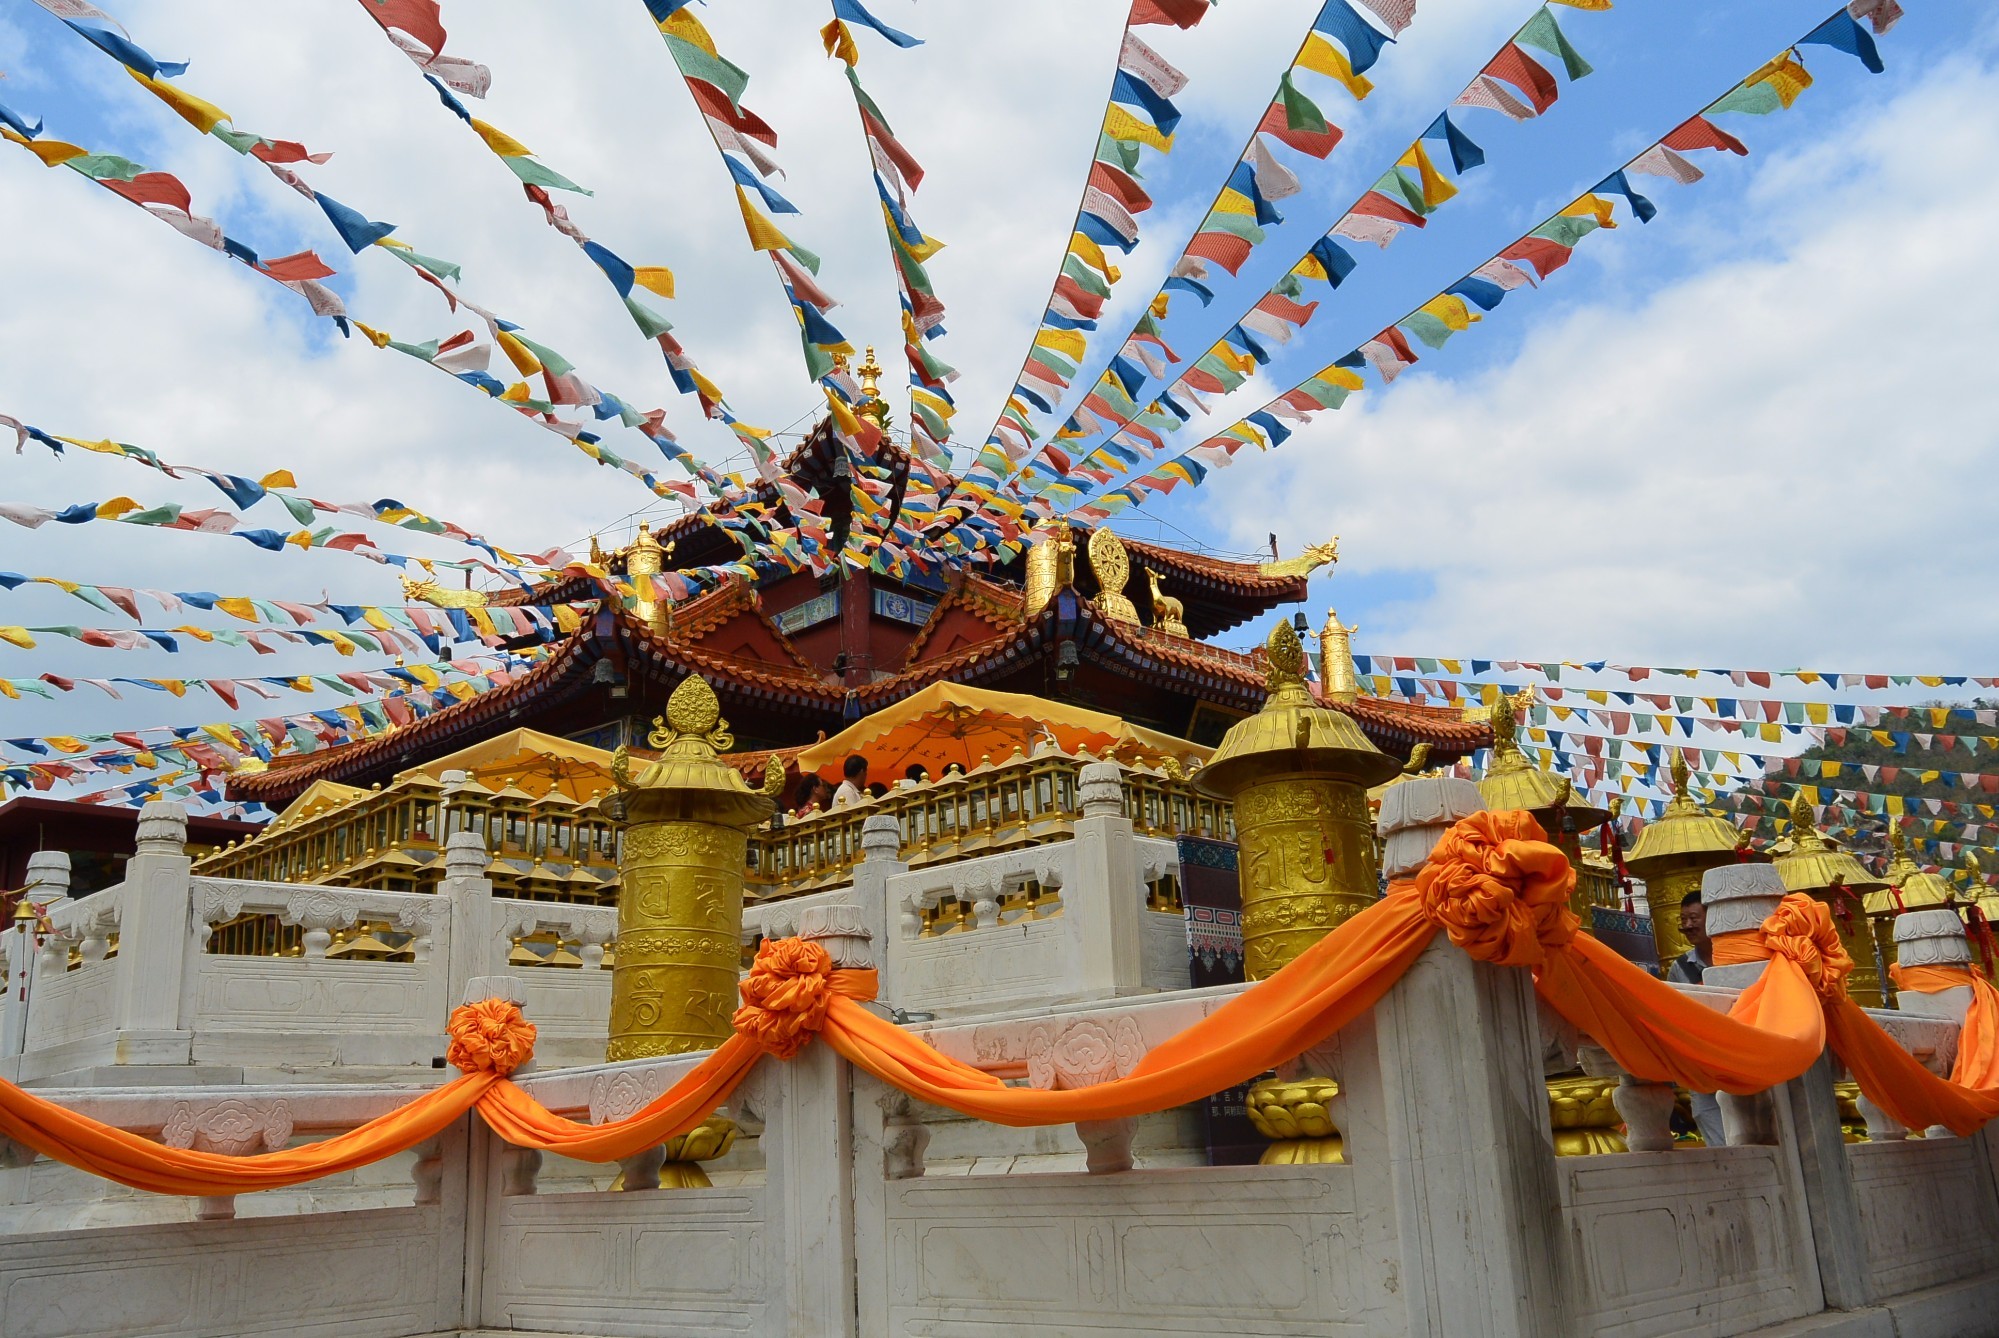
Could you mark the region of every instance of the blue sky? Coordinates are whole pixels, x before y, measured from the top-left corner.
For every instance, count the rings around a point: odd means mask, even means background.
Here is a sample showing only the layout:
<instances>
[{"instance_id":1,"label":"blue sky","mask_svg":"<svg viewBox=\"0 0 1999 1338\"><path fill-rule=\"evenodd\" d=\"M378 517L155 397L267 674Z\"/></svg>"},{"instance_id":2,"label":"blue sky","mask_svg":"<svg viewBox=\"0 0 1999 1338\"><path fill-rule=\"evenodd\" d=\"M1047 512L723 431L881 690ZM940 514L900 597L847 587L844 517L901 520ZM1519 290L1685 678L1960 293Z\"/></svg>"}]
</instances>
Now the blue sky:
<instances>
[{"instance_id":1,"label":"blue sky","mask_svg":"<svg viewBox=\"0 0 1999 1338\"><path fill-rule=\"evenodd\" d=\"M1521 294L1386 391L1375 385L1283 446L1119 521L1122 528L1248 552L1274 530L1287 551L1339 532L1343 562L1312 585L1311 622L1335 603L1365 652L1984 673L1999 665L1999 610L1987 596L1998 393L1984 369L1999 333L1985 164L1999 151L1999 47L1990 15L1967 0L1918 0L1882 44L1884 76L1822 46L1804 52L1818 83L1788 113L1730 121L1752 156L1700 155L1708 179L1688 188L1652 181L1658 219L1590 238L1543 292ZM74 176L0 145L0 410L65 435L118 437L176 460L251 474L288 466L311 495L341 501L395 497L521 548L625 536L638 513L662 514L642 489L414 362L330 337L295 299ZM719 464L735 443L684 407L595 274L349 0L249 9L218 0L107 5L155 54L194 61L182 84L230 110L239 126L336 153L310 180L465 268L465 289L574 357L596 383L668 415L686 445ZM912 212L947 247L929 266L952 313L938 353L959 368L960 443L977 444L1026 350L1087 163L1123 17L1121 5L1031 0L1002 9L878 0L876 13L928 41L904 53L862 34L862 76L928 174ZM726 180L638 0L583 0L558 7L446 0L451 50L493 67L484 115L598 194L572 203L579 222L629 260L677 270L676 331L750 421L795 431L815 401L769 266L747 252ZM1594 70L1535 122L1469 109L1458 120L1489 156L1427 227L1366 258L1302 337L1212 420L1217 429L1418 304L1719 94L1831 12L1826 0L1729 6L1622 0L1609 13L1555 12ZM0 100L65 138L179 173L203 211L270 255L311 245L344 272L337 284L361 318L415 340L463 327L386 257L348 257L310 204L180 122L29 0L0 0ZM844 83L816 45L823 4L740 0L702 11L721 48L752 74L745 101L779 129L790 235L824 255L836 322L858 343L896 340L886 252ZM1314 87L1348 138L1325 164L1280 151L1306 188L1204 325L1179 304L1168 336L1184 351L1204 346L1419 133L1534 7L1509 0L1424 0L1363 105ZM1114 336L1152 293L1236 155L1317 6L1316 0L1232 0L1195 31L1144 34L1190 76L1175 153L1143 164L1153 209L1104 325ZM344 553L265 554L235 540L102 525L0 530L0 567L93 582L396 603L391 573ZM154 655L46 645L6 661L9 675L329 672L357 665L322 651ZM114 495L219 505L213 490L97 457L54 460L35 446L14 460L4 500L51 506ZM235 718L220 702L147 699L0 703L2 736ZM0 623L111 622L54 591L9 593ZM456 547L377 528L383 547L456 558Z\"/></svg>"}]
</instances>

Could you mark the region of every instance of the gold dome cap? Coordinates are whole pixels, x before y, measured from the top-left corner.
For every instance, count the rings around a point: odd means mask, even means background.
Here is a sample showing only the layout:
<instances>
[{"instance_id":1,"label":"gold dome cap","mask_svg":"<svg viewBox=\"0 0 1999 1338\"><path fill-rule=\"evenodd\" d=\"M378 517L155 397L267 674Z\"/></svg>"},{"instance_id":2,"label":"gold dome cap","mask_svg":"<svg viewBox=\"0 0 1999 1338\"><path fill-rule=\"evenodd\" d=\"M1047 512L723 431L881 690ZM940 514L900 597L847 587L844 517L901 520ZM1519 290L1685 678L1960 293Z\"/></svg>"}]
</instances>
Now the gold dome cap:
<instances>
[{"instance_id":1,"label":"gold dome cap","mask_svg":"<svg viewBox=\"0 0 1999 1338\"><path fill-rule=\"evenodd\" d=\"M1570 781L1534 766L1518 748L1516 709L1512 700L1503 692L1491 710L1490 724L1494 737L1491 760L1478 784L1487 810L1525 810L1540 816L1561 808L1575 831L1585 831L1601 826L1609 817L1608 810L1593 807L1576 796Z\"/></svg>"},{"instance_id":2,"label":"gold dome cap","mask_svg":"<svg viewBox=\"0 0 1999 1338\"><path fill-rule=\"evenodd\" d=\"M1773 861L1789 892L1825 890L1838 881L1849 892L1859 895L1883 889L1888 883L1870 872L1851 854L1841 851L1815 828L1811 805L1801 792L1794 799L1791 807L1789 849L1773 853Z\"/></svg>"},{"instance_id":3,"label":"gold dome cap","mask_svg":"<svg viewBox=\"0 0 1999 1338\"><path fill-rule=\"evenodd\" d=\"M1376 748L1350 716L1318 704L1304 683L1305 655L1297 633L1288 622L1278 621L1266 642L1268 696L1260 712L1232 725L1206 765L1197 772L1192 783L1204 793L1227 799L1261 776L1310 771L1332 772L1363 786L1374 786L1401 772L1401 762Z\"/></svg>"},{"instance_id":4,"label":"gold dome cap","mask_svg":"<svg viewBox=\"0 0 1999 1338\"><path fill-rule=\"evenodd\" d=\"M1626 864L1641 877L1648 878L1682 863L1714 863L1717 856L1733 857L1741 842L1741 832L1725 819L1702 810L1688 795L1689 770L1682 754L1675 749L1671 763L1673 795L1660 819L1645 827L1626 856Z\"/></svg>"},{"instance_id":5,"label":"gold dome cap","mask_svg":"<svg viewBox=\"0 0 1999 1338\"><path fill-rule=\"evenodd\" d=\"M737 770L719 761L718 754L734 746L715 691L698 675L689 674L671 694L664 717L655 717L646 742L661 753L635 780L631 775L629 751L622 745L614 752L612 770L628 818L686 819L750 827L774 812L770 768L763 791L752 790Z\"/></svg>"},{"instance_id":6,"label":"gold dome cap","mask_svg":"<svg viewBox=\"0 0 1999 1338\"><path fill-rule=\"evenodd\" d=\"M1894 914L1904 910L1936 909L1952 903L1952 891L1946 880L1939 875L1923 871L1908 855L1905 839L1900 829L1890 829L1891 860L1885 876L1889 885L1899 893L1899 906L1895 895L1886 890L1870 893L1863 899L1867 914Z\"/></svg>"}]
</instances>

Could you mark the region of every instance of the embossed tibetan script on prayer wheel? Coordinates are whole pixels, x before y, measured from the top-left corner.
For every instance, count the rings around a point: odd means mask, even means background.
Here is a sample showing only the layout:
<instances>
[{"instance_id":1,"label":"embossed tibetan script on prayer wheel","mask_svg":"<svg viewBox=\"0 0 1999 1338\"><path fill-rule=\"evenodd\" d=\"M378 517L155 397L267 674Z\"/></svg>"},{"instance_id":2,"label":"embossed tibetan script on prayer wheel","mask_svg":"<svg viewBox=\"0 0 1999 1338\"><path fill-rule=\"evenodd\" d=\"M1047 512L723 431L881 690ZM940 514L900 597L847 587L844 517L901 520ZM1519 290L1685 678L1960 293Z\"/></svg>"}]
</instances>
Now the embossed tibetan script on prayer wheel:
<instances>
[{"instance_id":1,"label":"embossed tibetan script on prayer wheel","mask_svg":"<svg viewBox=\"0 0 1999 1338\"><path fill-rule=\"evenodd\" d=\"M713 690L699 676L690 676L672 693L664 720L656 719L648 743L662 754L633 780L629 755L621 747L613 763L624 825L619 912L607 1058L612 1061L709 1049L729 1037L736 998L747 835L773 808L769 796L750 789L737 772L716 759L732 742Z\"/></svg>"},{"instance_id":2,"label":"embossed tibetan script on prayer wheel","mask_svg":"<svg viewBox=\"0 0 1999 1338\"><path fill-rule=\"evenodd\" d=\"M1260 713L1234 725L1194 783L1205 792L1233 800L1240 856L1245 972L1251 981L1269 976L1378 896L1378 866L1365 791L1399 772L1397 760L1377 750L1346 714L1318 705L1305 684L1303 647L1289 623L1278 623L1267 645L1269 695Z\"/></svg>"}]
</instances>

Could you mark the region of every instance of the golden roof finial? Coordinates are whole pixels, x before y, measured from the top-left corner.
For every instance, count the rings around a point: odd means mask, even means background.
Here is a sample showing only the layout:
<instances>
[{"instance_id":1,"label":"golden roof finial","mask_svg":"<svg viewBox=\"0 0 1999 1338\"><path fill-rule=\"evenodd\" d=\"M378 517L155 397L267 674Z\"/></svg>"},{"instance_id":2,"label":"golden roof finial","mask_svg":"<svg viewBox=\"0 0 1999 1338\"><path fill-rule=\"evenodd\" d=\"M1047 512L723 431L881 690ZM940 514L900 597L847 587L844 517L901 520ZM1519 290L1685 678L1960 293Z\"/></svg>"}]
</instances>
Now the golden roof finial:
<instances>
[{"instance_id":1,"label":"golden roof finial","mask_svg":"<svg viewBox=\"0 0 1999 1338\"><path fill-rule=\"evenodd\" d=\"M1794 853L1829 849L1830 845L1817 830L1812 804L1801 790L1793 799L1789 813L1789 824Z\"/></svg>"},{"instance_id":2,"label":"golden roof finial","mask_svg":"<svg viewBox=\"0 0 1999 1338\"><path fill-rule=\"evenodd\" d=\"M867 346L865 359L858 369L862 398L855 411L870 418L885 430L889 420L889 407L880 395L878 380L884 369L877 363L873 346Z\"/></svg>"},{"instance_id":3,"label":"golden roof finial","mask_svg":"<svg viewBox=\"0 0 1999 1338\"><path fill-rule=\"evenodd\" d=\"M1670 769L1674 799L1683 801L1687 798L1690 772L1682 752L1676 749L1672 753Z\"/></svg>"}]
</instances>

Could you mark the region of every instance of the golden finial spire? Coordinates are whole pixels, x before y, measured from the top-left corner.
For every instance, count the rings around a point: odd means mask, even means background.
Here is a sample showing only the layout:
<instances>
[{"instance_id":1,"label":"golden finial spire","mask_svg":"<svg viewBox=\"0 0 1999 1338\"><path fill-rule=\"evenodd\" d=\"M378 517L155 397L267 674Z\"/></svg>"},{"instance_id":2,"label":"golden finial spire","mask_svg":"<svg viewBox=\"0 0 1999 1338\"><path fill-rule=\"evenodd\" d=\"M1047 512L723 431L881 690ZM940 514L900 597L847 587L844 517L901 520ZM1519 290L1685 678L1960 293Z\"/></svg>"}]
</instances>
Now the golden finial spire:
<instances>
[{"instance_id":1,"label":"golden finial spire","mask_svg":"<svg viewBox=\"0 0 1999 1338\"><path fill-rule=\"evenodd\" d=\"M862 399L855 411L873 419L879 426L886 428L889 414L888 405L880 396L878 380L884 369L877 363L874 346L867 346L865 359L857 370L860 380Z\"/></svg>"},{"instance_id":2,"label":"golden finial spire","mask_svg":"<svg viewBox=\"0 0 1999 1338\"><path fill-rule=\"evenodd\" d=\"M1682 801L1687 798L1690 772L1683 753L1676 749L1672 753L1670 769L1674 799Z\"/></svg>"}]
</instances>

